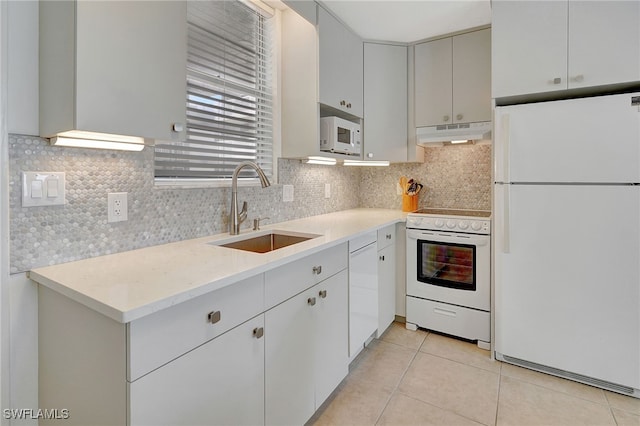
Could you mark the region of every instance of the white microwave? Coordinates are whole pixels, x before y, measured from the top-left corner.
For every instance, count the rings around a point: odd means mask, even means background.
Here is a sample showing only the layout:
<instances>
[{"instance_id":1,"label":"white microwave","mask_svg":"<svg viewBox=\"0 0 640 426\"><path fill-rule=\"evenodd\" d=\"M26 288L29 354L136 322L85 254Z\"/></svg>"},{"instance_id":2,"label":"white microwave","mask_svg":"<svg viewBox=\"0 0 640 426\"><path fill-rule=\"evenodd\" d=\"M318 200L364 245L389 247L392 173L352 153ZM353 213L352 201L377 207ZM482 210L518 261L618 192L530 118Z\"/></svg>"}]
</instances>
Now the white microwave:
<instances>
[{"instance_id":1,"label":"white microwave","mask_svg":"<svg viewBox=\"0 0 640 426\"><path fill-rule=\"evenodd\" d=\"M356 123L334 116L320 118L320 150L335 153L354 155L361 155L362 149L362 143L361 128L360 124Z\"/></svg>"}]
</instances>

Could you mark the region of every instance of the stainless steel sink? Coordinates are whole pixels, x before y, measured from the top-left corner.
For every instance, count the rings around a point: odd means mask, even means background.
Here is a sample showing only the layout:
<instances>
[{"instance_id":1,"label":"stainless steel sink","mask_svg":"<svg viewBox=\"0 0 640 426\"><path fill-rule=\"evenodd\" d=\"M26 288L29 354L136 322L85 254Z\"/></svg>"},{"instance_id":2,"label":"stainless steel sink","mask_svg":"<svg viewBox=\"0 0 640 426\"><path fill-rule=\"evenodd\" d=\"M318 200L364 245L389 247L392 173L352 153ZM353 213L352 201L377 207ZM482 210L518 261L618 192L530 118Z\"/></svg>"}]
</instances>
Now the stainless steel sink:
<instances>
[{"instance_id":1,"label":"stainless steel sink","mask_svg":"<svg viewBox=\"0 0 640 426\"><path fill-rule=\"evenodd\" d=\"M216 245L223 247L259 253L265 253L315 238L321 236L314 234L308 234L285 231L276 231L274 230L262 235L254 236L246 236L243 238L234 238L230 240L215 241L208 244Z\"/></svg>"}]
</instances>

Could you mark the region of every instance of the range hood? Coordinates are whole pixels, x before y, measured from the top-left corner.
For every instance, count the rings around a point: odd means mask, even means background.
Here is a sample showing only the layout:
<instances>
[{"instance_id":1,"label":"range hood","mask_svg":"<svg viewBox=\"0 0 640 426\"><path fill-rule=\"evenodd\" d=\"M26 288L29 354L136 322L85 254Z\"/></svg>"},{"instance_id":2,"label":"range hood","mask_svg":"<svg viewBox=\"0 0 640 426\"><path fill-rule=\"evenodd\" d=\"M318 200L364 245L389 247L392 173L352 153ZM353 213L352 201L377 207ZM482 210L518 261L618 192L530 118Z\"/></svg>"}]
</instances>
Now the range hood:
<instances>
[{"instance_id":1,"label":"range hood","mask_svg":"<svg viewBox=\"0 0 640 426\"><path fill-rule=\"evenodd\" d=\"M491 138L492 123L488 121L486 122L462 123L441 125L416 128L416 143L419 145L428 145L446 142L465 142L471 140L486 140Z\"/></svg>"}]
</instances>

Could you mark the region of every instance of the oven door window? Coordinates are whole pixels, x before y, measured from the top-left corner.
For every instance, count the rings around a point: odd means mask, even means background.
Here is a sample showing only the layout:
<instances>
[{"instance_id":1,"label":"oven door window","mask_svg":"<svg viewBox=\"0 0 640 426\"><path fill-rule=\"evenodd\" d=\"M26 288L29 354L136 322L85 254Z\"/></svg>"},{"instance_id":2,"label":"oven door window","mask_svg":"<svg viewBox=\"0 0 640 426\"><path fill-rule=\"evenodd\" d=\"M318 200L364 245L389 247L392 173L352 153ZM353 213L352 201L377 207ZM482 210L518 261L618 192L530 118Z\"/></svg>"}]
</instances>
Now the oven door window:
<instances>
[{"instance_id":1,"label":"oven door window","mask_svg":"<svg viewBox=\"0 0 640 426\"><path fill-rule=\"evenodd\" d=\"M472 291L476 291L476 275L475 271L476 249L475 245L469 245L422 240L417 240L417 279L423 283L452 288Z\"/></svg>"}]
</instances>

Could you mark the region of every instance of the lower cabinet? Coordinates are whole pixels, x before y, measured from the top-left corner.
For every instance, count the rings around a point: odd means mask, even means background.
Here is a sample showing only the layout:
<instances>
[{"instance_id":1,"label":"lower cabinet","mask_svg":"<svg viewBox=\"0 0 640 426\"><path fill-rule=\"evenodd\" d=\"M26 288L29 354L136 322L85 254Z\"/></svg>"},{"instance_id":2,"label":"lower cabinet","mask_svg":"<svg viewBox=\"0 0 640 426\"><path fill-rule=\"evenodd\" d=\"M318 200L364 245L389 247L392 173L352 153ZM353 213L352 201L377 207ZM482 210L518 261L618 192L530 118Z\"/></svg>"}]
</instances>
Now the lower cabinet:
<instances>
[{"instance_id":1,"label":"lower cabinet","mask_svg":"<svg viewBox=\"0 0 640 426\"><path fill-rule=\"evenodd\" d=\"M377 266L378 280L378 318L377 337L380 337L389 326L395 319L396 305L396 272L397 268L396 245L397 238L395 225L390 225L386 227L378 230L377 240L378 268Z\"/></svg>"},{"instance_id":2,"label":"lower cabinet","mask_svg":"<svg viewBox=\"0 0 640 426\"><path fill-rule=\"evenodd\" d=\"M44 286L39 286L39 400L43 407L61 407L69 410L70 416L64 425L222 425L303 424L308 420L348 373L348 252L346 242L215 291L148 315L127 324L117 322ZM43 418L42 425L56 423Z\"/></svg>"},{"instance_id":3,"label":"lower cabinet","mask_svg":"<svg viewBox=\"0 0 640 426\"><path fill-rule=\"evenodd\" d=\"M177 359L129 384L130 425L258 425L264 423L264 361L265 339L263 335L264 329L264 315L261 314L182 356Z\"/></svg>"},{"instance_id":4,"label":"lower cabinet","mask_svg":"<svg viewBox=\"0 0 640 426\"><path fill-rule=\"evenodd\" d=\"M342 271L275 307L265 313L265 421L267 425L303 424L308 420L348 373L348 337L347 333L348 315L348 278L347 269Z\"/></svg>"},{"instance_id":5,"label":"lower cabinet","mask_svg":"<svg viewBox=\"0 0 640 426\"><path fill-rule=\"evenodd\" d=\"M379 338L395 319L396 299L396 264L395 245L392 245L378 251L378 277L379 289L378 287L379 296L378 327L377 335Z\"/></svg>"}]
</instances>

